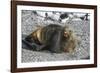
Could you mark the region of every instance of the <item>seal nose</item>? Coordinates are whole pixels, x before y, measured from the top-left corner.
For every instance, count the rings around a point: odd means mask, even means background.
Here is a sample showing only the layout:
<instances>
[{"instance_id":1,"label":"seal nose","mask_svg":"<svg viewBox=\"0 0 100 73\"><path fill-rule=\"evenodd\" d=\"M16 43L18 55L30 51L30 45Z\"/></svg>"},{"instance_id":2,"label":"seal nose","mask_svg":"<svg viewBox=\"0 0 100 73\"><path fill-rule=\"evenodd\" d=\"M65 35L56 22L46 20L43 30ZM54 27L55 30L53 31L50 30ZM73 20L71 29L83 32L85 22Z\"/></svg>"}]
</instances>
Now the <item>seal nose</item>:
<instances>
[{"instance_id":1,"label":"seal nose","mask_svg":"<svg viewBox=\"0 0 100 73\"><path fill-rule=\"evenodd\" d=\"M68 37L68 33L66 32L64 32L64 37Z\"/></svg>"}]
</instances>

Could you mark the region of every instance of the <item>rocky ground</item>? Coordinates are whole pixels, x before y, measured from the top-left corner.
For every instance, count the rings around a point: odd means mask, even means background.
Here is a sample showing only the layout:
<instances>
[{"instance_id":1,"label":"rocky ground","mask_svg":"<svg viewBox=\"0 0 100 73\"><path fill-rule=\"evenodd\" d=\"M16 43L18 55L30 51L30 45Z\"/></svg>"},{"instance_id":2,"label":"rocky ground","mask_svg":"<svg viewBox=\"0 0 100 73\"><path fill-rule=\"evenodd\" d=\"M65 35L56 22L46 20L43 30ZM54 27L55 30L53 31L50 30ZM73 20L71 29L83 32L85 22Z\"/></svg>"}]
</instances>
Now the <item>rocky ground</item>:
<instances>
[{"instance_id":1,"label":"rocky ground","mask_svg":"<svg viewBox=\"0 0 100 73\"><path fill-rule=\"evenodd\" d=\"M29 34L37 28L37 25L43 26L47 25L51 23L55 23L63 26L66 25L67 25L73 30L75 35L79 38L80 38L80 45L77 45L76 50L77 51L72 54L68 53L52 53L48 51L36 51L30 50L26 48L22 48L22 62L35 62L50 61L54 61L69 60L78 60L85 59L89 59L90 55L90 42L89 44L90 40L90 21L88 20L89 21L81 20L77 20L73 21L75 20L69 22L69 20L67 23L67 21L64 23L60 23L56 21L47 20L45 21L43 17L38 16L32 13L32 11L27 11L23 10L22 13L22 35L27 35ZM23 45L25 46L24 43ZM24 38L23 36L22 38Z\"/></svg>"}]
</instances>

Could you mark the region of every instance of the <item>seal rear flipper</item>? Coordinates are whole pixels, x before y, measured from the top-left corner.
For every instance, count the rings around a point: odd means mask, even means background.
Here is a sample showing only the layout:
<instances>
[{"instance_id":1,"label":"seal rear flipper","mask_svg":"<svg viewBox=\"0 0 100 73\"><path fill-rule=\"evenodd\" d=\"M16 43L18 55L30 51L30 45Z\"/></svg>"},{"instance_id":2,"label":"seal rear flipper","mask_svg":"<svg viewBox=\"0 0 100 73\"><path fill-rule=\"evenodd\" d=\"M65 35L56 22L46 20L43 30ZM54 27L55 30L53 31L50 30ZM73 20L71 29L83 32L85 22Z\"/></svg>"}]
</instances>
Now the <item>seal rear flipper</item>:
<instances>
[{"instance_id":1,"label":"seal rear flipper","mask_svg":"<svg viewBox=\"0 0 100 73\"><path fill-rule=\"evenodd\" d=\"M31 43L27 41L24 39L22 41L22 48L30 50L37 50L35 49L39 46L37 44L33 43Z\"/></svg>"}]
</instances>

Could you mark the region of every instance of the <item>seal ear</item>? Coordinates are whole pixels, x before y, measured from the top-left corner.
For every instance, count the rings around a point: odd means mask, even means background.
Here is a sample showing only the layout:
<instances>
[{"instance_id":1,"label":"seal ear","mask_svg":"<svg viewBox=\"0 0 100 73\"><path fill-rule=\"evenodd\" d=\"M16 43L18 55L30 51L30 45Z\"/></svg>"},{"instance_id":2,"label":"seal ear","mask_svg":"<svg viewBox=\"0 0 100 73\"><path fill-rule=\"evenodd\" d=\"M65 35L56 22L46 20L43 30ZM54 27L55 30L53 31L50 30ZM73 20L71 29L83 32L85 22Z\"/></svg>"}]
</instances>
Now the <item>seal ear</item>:
<instances>
[{"instance_id":1,"label":"seal ear","mask_svg":"<svg viewBox=\"0 0 100 73\"><path fill-rule=\"evenodd\" d=\"M71 30L68 31L72 34L74 32Z\"/></svg>"}]
</instances>

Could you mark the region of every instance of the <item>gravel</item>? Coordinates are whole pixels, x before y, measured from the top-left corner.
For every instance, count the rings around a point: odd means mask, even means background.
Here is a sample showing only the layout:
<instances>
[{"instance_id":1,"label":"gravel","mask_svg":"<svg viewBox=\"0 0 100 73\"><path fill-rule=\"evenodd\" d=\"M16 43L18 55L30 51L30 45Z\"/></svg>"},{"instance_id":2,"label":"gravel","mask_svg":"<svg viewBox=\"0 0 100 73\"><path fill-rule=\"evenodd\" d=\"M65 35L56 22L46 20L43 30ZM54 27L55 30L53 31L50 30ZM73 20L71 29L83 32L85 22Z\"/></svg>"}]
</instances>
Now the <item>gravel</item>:
<instances>
[{"instance_id":1,"label":"gravel","mask_svg":"<svg viewBox=\"0 0 100 73\"><path fill-rule=\"evenodd\" d=\"M39 62L50 61L54 61L69 60L78 60L89 59L90 57L90 23L89 19L88 21L82 20L72 21L71 20L69 24L69 21L65 23L60 23L56 21L52 21L50 20L44 21L43 19L45 18L36 15L31 12L33 11L27 10L28 11L24 10L22 12L22 23L21 21L22 25L21 24L22 28L22 35L28 35L32 32L37 28L36 25L44 26L49 24L51 23L55 23L59 25L63 25L61 26L67 25L73 30L75 35L80 39L80 43L81 44L77 45L76 50L77 51L72 54L68 53L52 53L48 51L36 51L30 50L26 48L22 48L22 57L21 61L25 63L30 62ZM22 38L24 38L23 36Z\"/></svg>"}]
</instances>

